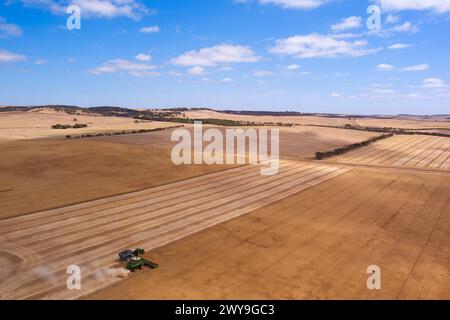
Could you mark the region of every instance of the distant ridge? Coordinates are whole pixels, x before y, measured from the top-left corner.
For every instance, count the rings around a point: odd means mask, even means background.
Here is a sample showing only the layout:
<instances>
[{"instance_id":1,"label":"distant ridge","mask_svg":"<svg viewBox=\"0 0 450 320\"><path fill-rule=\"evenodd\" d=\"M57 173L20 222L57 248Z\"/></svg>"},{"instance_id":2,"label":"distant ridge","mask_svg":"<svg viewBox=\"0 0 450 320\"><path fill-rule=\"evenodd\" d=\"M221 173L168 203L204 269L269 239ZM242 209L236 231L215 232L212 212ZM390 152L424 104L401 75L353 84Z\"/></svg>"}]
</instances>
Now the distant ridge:
<instances>
[{"instance_id":1,"label":"distant ridge","mask_svg":"<svg viewBox=\"0 0 450 320\"><path fill-rule=\"evenodd\" d=\"M70 114L87 113L96 114L106 116L132 117L134 118L150 112L168 112L179 113L189 111L211 111L224 114L258 116L274 116L278 117L301 116L314 116L321 117L344 118L367 118L380 119L413 118L430 119L434 117L440 117L447 121L450 121L450 114L420 115L405 114L393 115L361 115L343 114L321 113L308 113L293 111L259 111L237 110L217 110L210 108L200 108L190 107L192 108L180 107L170 108L134 109L122 107L112 106L83 107L68 105L38 105L36 106L0 106L0 112L7 112L30 111L42 109L52 109L58 111L62 111Z\"/></svg>"}]
</instances>

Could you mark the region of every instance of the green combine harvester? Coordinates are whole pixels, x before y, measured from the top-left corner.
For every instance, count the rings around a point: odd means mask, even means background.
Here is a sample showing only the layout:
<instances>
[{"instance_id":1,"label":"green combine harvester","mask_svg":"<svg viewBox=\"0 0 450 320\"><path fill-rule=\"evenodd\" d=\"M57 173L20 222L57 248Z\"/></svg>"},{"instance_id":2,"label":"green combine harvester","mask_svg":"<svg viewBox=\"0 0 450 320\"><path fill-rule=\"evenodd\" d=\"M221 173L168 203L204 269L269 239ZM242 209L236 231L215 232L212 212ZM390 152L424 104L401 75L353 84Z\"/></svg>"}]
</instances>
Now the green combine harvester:
<instances>
[{"instance_id":1,"label":"green combine harvester","mask_svg":"<svg viewBox=\"0 0 450 320\"><path fill-rule=\"evenodd\" d=\"M137 270L142 270L146 266L152 269L158 268L158 264L155 263L145 259L141 257L141 256L145 254L145 250L141 248L138 248L133 251L129 250L125 250L125 251L119 253L119 257L120 261L127 262L127 269L131 271L131 272L135 272Z\"/></svg>"},{"instance_id":2,"label":"green combine harvester","mask_svg":"<svg viewBox=\"0 0 450 320\"><path fill-rule=\"evenodd\" d=\"M130 259L127 264L127 269L131 271L132 272L134 272L139 269L144 269L144 263L140 257L134 257Z\"/></svg>"}]
</instances>

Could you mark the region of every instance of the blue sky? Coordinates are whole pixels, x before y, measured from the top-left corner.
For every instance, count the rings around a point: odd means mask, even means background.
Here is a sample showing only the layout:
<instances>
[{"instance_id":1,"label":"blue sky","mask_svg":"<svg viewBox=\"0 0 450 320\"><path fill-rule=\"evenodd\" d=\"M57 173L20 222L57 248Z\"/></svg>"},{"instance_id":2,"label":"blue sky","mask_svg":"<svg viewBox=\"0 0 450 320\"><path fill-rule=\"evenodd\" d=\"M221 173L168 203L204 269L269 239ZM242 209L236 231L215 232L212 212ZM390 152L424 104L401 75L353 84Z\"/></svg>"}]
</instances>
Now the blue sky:
<instances>
[{"instance_id":1,"label":"blue sky","mask_svg":"<svg viewBox=\"0 0 450 320\"><path fill-rule=\"evenodd\" d=\"M87 106L113 105L138 108L157 107L210 107L220 109L275 110L363 114L435 114L450 113L450 42L447 37L450 30L450 0L213 0L157 0L149 1L127 0L0 0L0 105L65 104ZM65 8L70 4L78 5L81 10L81 30L67 30ZM367 7L377 5L381 10L381 30L367 28Z\"/></svg>"}]
</instances>

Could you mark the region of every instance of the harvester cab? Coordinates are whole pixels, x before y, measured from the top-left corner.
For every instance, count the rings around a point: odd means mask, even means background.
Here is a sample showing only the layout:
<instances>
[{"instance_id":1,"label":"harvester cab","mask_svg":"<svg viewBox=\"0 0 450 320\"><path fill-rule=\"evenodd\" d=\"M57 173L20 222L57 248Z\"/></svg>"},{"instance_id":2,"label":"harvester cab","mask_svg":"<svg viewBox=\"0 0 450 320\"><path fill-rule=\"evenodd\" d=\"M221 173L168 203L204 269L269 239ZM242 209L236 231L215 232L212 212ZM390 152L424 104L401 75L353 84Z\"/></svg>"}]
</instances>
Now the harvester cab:
<instances>
[{"instance_id":1,"label":"harvester cab","mask_svg":"<svg viewBox=\"0 0 450 320\"><path fill-rule=\"evenodd\" d=\"M129 250L125 250L125 251L119 253L119 260L123 262L127 262L128 261L135 256L133 252Z\"/></svg>"}]
</instances>

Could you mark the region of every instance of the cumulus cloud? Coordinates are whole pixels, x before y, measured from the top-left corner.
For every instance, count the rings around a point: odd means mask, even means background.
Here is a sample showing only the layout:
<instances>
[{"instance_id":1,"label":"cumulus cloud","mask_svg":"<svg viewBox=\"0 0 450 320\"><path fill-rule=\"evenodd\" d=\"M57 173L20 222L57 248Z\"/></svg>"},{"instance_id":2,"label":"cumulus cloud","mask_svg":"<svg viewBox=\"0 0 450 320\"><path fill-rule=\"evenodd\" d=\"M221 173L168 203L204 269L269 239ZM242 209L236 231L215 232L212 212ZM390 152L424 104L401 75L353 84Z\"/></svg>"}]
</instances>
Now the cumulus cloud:
<instances>
[{"instance_id":1,"label":"cumulus cloud","mask_svg":"<svg viewBox=\"0 0 450 320\"><path fill-rule=\"evenodd\" d=\"M397 43L395 44L391 45L387 48L390 50L395 50L408 48L413 46L411 44Z\"/></svg>"},{"instance_id":2,"label":"cumulus cloud","mask_svg":"<svg viewBox=\"0 0 450 320\"><path fill-rule=\"evenodd\" d=\"M213 67L221 64L225 64L249 62L255 62L260 60L249 47L238 45L223 44L218 46L209 47L198 50L193 50L185 53L170 61L173 64L183 66L190 66Z\"/></svg>"},{"instance_id":3,"label":"cumulus cloud","mask_svg":"<svg viewBox=\"0 0 450 320\"><path fill-rule=\"evenodd\" d=\"M301 66L297 64L292 64L287 66L286 65L286 69L289 71L292 71L297 70L301 68Z\"/></svg>"},{"instance_id":4,"label":"cumulus cloud","mask_svg":"<svg viewBox=\"0 0 450 320\"><path fill-rule=\"evenodd\" d=\"M194 67L188 70L188 72L190 75L197 76L202 76L206 74L205 69L203 67L197 66L195 67Z\"/></svg>"},{"instance_id":5,"label":"cumulus cloud","mask_svg":"<svg viewBox=\"0 0 450 320\"><path fill-rule=\"evenodd\" d=\"M7 23L6 19L2 17L0 17L0 38L13 37L21 36L22 34L22 29L20 26L13 24Z\"/></svg>"},{"instance_id":6,"label":"cumulus cloud","mask_svg":"<svg viewBox=\"0 0 450 320\"><path fill-rule=\"evenodd\" d=\"M395 69L395 67L394 66L390 64L383 63L378 65L377 64L376 68L381 71L390 71Z\"/></svg>"},{"instance_id":7,"label":"cumulus cloud","mask_svg":"<svg viewBox=\"0 0 450 320\"><path fill-rule=\"evenodd\" d=\"M149 55L141 53L137 54L139 55L136 55L135 59L142 62L146 62L151 61L152 57Z\"/></svg>"},{"instance_id":8,"label":"cumulus cloud","mask_svg":"<svg viewBox=\"0 0 450 320\"><path fill-rule=\"evenodd\" d=\"M157 26L150 26L148 27L144 27L140 29L140 32L145 33L158 33L160 32L160 28Z\"/></svg>"},{"instance_id":9,"label":"cumulus cloud","mask_svg":"<svg viewBox=\"0 0 450 320\"><path fill-rule=\"evenodd\" d=\"M399 17L391 18L393 17L386 19L391 21L388 23L392 26L388 28L384 28L380 30L372 30L366 33L369 35L373 35L385 38L394 36L398 33L412 33L410 34L416 33L420 31L420 28L416 25L408 21L405 22L400 24L396 24L396 22L400 19Z\"/></svg>"},{"instance_id":10,"label":"cumulus cloud","mask_svg":"<svg viewBox=\"0 0 450 320\"><path fill-rule=\"evenodd\" d=\"M137 0L21 0L26 7L34 7L45 8L55 14L65 14L66 8L70 5L78 5L81 9L83 17L92 18L103 18L126 17L138 20L145 14L147 14L151 11L143 4Z\"/></svg>"},{"instance_id":11,"label":"cumulus cloud","mask_svg":"<svg viewBox=\"0 0 450 320\"><path fill-rule=\"evenodd\" d=\"M439 13L450 12L450 0L375 0L381 6L383 10L390 11L416 10L420 10L433 11Z\"/></svg>"},{"instance_id":12,"label":"cumulus cloud","mask_svg":"<svg viewBox=\"0 0 450 320\"><path fill-rule=\"evenodd\" d=\"M402 69L405 71L414 72L425 71L430 69L430 66L427 64L421 64L417 65L409 66Z\"/></svg>"},{"instance_id":13,"label":"cumulus cloud","mask_svg":"<svg viewBox=\"0 0 450 320\"><path fill-rule=\"evenodd\" d=\"M158 72L152 71L158 67L144 63L140 63L134 62L124 59L114 59L108 61L104 63L100 66L96 68L89 71L90 73L95 74L102 74L109 73L124 72L130 75L138 77L150 76L154 76L159 74Z\"/></svg>"},{"instance_id":14,"label":"cumulus cloud","mask_svg":"<svg viewBox=\"0 0 450 320\"><path fill-rule=\"evenodd\" d=\"M368 43L365 40L349 41L341 39L337 39L331 35L323 35L314 33L307 35L298 35L283 39L276 40L275 46L269 50L270 52L276 54L293 56L299 58L341 57L346 56L355 57L359 57L377 52L380 49L371 49L367 48Z\"/></svg>"},{"instance_id":15,"label":"cumulus cloud","mask_svg":"<svg viewBox=\"0 0 450 320\"><path fill-rule=\"evenodd\" d=\"M333 32L338 32L350 29L354 29L362 27L361 26L361 24L362 18L357 16L353 16L341 20L341 22L337 24L332 25L331 28Z\"/></svg>"},{"instance_id":16,"label":"cumulus cloud","mask_svg":"<svg viewBox=\"0 0 450 320\"><path fill-rule=\"evenodd\" d=\"M224 78L220 81L226 83L232 82L234 81L230 78Z\"/></svg>"},{"instance_id":17,"label":"cumulus cloud","mask_svg":"<svg viewBox=\"0 0 450 320\"><path fill-rule=\"evenodd\" d=\"M14 62L25 61L26 59L27 58L23 55L15 53L5 50L0 49L0 63L3 62Z\"/></svg>"},{"instance_id":18,"label":"cumulus cloud","mask_svg":"<svg viewBox=\"0 0 450 320\"><path fill-rule=\"evenodd\" d=\"M406 22L404 23L393 27L393 31L398 32L409 32L414 33L419 31L419 28L415 25L414 25L410 22Z\"/></svg>"},{"instance_id":19,"label":"cumulus cloud","mask_svg":"<svg viewBox=\"0 0 450 320\"><path fill-rule=\"evenodd\" d=\"M321 6L331 1L329 0L258 0L259 3L264 5L269 4L275 5L286 9L313 9ZM236 3L248 3L252 1L253 0L235 0Z\"/></svg>"},{"instance_id":20,"label":"cumulus cloud","mask_svg":"<svg viewBox=\"0 0 450 320\"><path fill-rule=\"evenodd\" d=\"M447 87L447 86L443 80L439 78L428 78L424 80L423 80L421 88L431 89L438 89Z\"/></svg>"}]
</instances>

